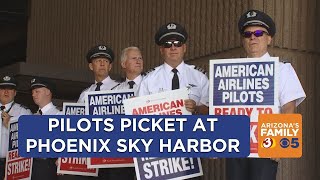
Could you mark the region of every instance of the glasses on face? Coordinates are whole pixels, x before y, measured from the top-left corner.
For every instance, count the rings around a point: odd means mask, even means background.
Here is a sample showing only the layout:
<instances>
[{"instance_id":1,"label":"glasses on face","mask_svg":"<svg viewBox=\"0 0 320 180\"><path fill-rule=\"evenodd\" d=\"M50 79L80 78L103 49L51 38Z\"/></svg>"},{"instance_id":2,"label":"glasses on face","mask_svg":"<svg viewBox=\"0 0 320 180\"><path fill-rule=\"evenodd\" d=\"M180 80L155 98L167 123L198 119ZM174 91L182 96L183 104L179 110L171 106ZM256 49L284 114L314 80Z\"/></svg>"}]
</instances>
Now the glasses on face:
<instances>
[{"instance_id":1,"label":"glasses on face","mask_svg":"<svg viewBox=\"0 0 320 180\"><path fill-rule=\"evenodd\" d=\"M242 34L243 36L243 37L247 38L251 38L252 34L256 37L260 37L263 36L264 32L266 34L268 34L268 32L261 30L257 30L252 32L250 31L246 31Z\"/></svg>"},{"instance_id":2,"label":"glasses on face","mask_svg":"<svg viewBox=\"0 0 320 180\"><path fill-rule=\"evenodd\" d=\"M184 44L180 41L166 41L168 42L164 42L162 45L162 47L167 48L171 48L173 44L175 47L180 47Z\"/></svg>"}]
</instances>

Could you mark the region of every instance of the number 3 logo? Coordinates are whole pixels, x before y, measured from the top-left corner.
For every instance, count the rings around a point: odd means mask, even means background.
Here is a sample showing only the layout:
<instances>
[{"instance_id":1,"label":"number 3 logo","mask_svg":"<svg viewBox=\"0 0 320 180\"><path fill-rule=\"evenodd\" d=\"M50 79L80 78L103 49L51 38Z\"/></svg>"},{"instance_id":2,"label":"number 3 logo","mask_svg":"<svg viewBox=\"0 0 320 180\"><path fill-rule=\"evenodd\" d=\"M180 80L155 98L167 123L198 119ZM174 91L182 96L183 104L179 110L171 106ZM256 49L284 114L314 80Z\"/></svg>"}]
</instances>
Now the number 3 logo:
<instances>
[{"instance_id":1,"label":"number 3 logo","mask_svg":"<svg viewBox=\"0 0 320 180\"><path fill-rule=\"evenodd\" d=\"M272 138L266 138L262 143L262 147L267 148L273 148L275 145L275 140Z\"/></svg>"}]
</instances>

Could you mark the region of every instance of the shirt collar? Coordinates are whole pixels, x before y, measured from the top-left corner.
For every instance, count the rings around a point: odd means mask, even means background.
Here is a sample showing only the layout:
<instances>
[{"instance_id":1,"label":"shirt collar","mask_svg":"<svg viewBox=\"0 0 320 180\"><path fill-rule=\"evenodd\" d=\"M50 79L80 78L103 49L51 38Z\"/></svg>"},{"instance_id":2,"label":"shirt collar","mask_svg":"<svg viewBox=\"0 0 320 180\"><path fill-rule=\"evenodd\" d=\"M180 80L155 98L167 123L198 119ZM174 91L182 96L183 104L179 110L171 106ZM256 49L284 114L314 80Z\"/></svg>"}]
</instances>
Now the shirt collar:
<instances>
[{"instance_id":1,"label":"shirt collar","mask_svg":"<svg viewBox=\"0 0 320 180\"><path fill-rule=\"evenodd\" d=\"M106 77L102 82L103 84L107 84L113 80L110 78L110 76ZM97 82L98 81L95 81L95 85Z\"/></svg>"},{"instance_id":2,"label":"shirt collar","mask_svg":"<svg viewBox=\"0 0 320 180\"><path fill-rule=\"evenodd\" d=\"M139 85L142 80L142 76L140 75L138 76L132 81L136 82L134 83L138 85L138 83ZM127 77L126 79L126 83L129 83L127 82L131 81L133 80L129 80Z\"/></svg>"},{"instance_id":3,"label":"shirt collar","mask_svg":"<svg viewBox=\"0 0 320 180\"><path fill-rule=\"evenodd\" d=\"M259 58L263 59L267 59L271 57L269 53L267 51L263 56L259 57ZM247 58L248 58L248 57L247 56Z\"/></svg>"},{"instance_id":4,"label":"shirt collar","mask_svg":"<svg viewBox=\"0 0 320 180\"><path fill-rule=\"evenodd\" d=\"M183 72L185 64L183 60L176 68L177 69L179 74ZM173 68L165 62L164 64L164 68L167 73L171 73Z\"/></svg>"},{"instance_id":5,"label":"shirt collar","mask_svg":"<svg viewBox=\"0 0 320 180\"><path fill-rule=\"evenodd\" d=\"M43 115L45 115L47 111L48 112L52 107L54 107L53 103L51 102L49 103L42 108L41 109Z\"/></svg>"},{"instance_id":6,"label":"shirt collar","mask_svg":"<svg viewBox=\"0 0 320 180\"><path fill-rule=\"evenodd\" d=\"M9 110L11 107L14 101L12 101L9 103L4 105L0 103L0 106L5 106L5 109L3 110Z\"/></svg>"},{"instance_id":7,"label":"shirt collar","mask_svg":"<svg viewBox=\"0 0 320 180\"><path fill-rule=\"evenodd\" d=\"M262 59L267 59L271 57L269 53L268 52L264 54L261 58Z\"/></svg>"}]
</instances>

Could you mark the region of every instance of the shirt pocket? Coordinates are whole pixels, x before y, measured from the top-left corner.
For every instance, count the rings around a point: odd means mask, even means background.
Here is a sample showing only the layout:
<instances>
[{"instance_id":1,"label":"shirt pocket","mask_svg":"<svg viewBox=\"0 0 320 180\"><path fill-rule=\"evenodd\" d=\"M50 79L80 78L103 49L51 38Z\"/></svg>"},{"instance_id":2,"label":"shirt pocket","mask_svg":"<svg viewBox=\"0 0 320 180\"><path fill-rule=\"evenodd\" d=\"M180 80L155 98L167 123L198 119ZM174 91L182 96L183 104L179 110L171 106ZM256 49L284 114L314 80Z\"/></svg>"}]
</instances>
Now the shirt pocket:
<instances>
[{"instance_id":1,"label":"shirt pocket","mask_svg":"<svg viewBox=\"0 0 320 180\"><path fill-rule=\"evenodd\" d=\"M157 86L152 86L154 87L150 87L149 92L150 94L154 94L164 92L169 90L169 89Z\"/></svg>"}]
</instances>

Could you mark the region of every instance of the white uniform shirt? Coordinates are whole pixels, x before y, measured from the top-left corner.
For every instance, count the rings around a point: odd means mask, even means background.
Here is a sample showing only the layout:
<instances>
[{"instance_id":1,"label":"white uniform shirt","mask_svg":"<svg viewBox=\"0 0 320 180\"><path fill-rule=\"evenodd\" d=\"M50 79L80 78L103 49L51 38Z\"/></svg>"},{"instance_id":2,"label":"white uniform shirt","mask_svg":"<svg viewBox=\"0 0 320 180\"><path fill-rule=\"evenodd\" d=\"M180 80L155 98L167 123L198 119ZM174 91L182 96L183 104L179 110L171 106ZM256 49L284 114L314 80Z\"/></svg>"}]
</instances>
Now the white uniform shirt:
<instances>
[{"instance_id":1,"label":"white uniform shirt","mask_svg":"<svg viewBox=\"0 0 320 180\"><path fill-rule=\"evenodd\" d=\"M195 101L197 105L204 105L209 106L209 82L208 78L205 73L197 68L193 65L188 65L183 62L175 68L178 70L179 84L180 88L186 87L190 88L189 93L189 98ZM155 68L155 70L147 74L143 79L139 88L138 93L139 96L147 95L161 92L165 91L172 90L172 79L174 74L172 71L172 67L165 63Z\"/></svg>"},{"instance_id":2,"label":"white uniform shirt","mask_svg":"<svg viewBox=\"0 0 320 180\"><path fill-rule=\"evenodd\" d=\"M51 102L48 104L42 108L41 107L42 115L63 115L62 111L60 111L55 105L54 106L52 102Z\"/></svg>"},{"instance_id":3,"label":"white uniform shirt","mask_svg":"<svg viewBox=\"0 0 320 180\"><path fill-rule=\"evenodd\" d=\"M103 80L102 83L103 83L100 88L100 90L110 90L112 89L119 84L119 83L111 79L109 75L108 77ZM84 90L82 92L80 95L79 100L78 98L78 103L84 103L85 96L85 92L88 92L95 91L96 87L97 87L96 83L98 82L96 80L95 83L91 85L91 86Z\"/></svg>"},{"instance_id":4,"label":"white uniform shirt","mask_svg":"<svg viewBox=\"0 0 320 180\"><path fill-rule=\"evenodd\" d=\"M306 97L306 95L294 69L290 63L286 63L280 62L279 65L279 96L278 98L280 107L279 108L280 110L283 105L296 99L296 106L298 106ZM264 59L270 58L269 52L260 57Z\"/></svg>"},{"instance_id":5,"label":"white uniform shirt","mask_svg":"<svg viewBox=\"0 0 320 180\"><path fill-rule=\"evenodd\" d=\"M133 80L136 83L133 85L133 89L132 89L134 92L135 96L137 96L137 92L140 86L142 80L142 76L140 75L138 76ZM116 86L114 90L130 89L130 87L128 83L128 82L132 80L127 79L123 82L119 84L121 85Z\"/></svg>"},{"instance_id":6,"label":"white uniform shirt","mask_svg":"<svg viewBox=\"0 0 320 180\"><path fill-rule=\"evenodd\" d=\"M18 118L22 115L31 115L32 113L30 110L17 103L12 102L5 105L4 104L5 108L4 110L6 113L7 111L9 115L13 117ZM1 129L0 148L0 158L5 158L8 151L9 137L9 129L4 126L1 119ZM1 104L0 104L1 107L3 105Z\"/></svg>"}]
</instances>

